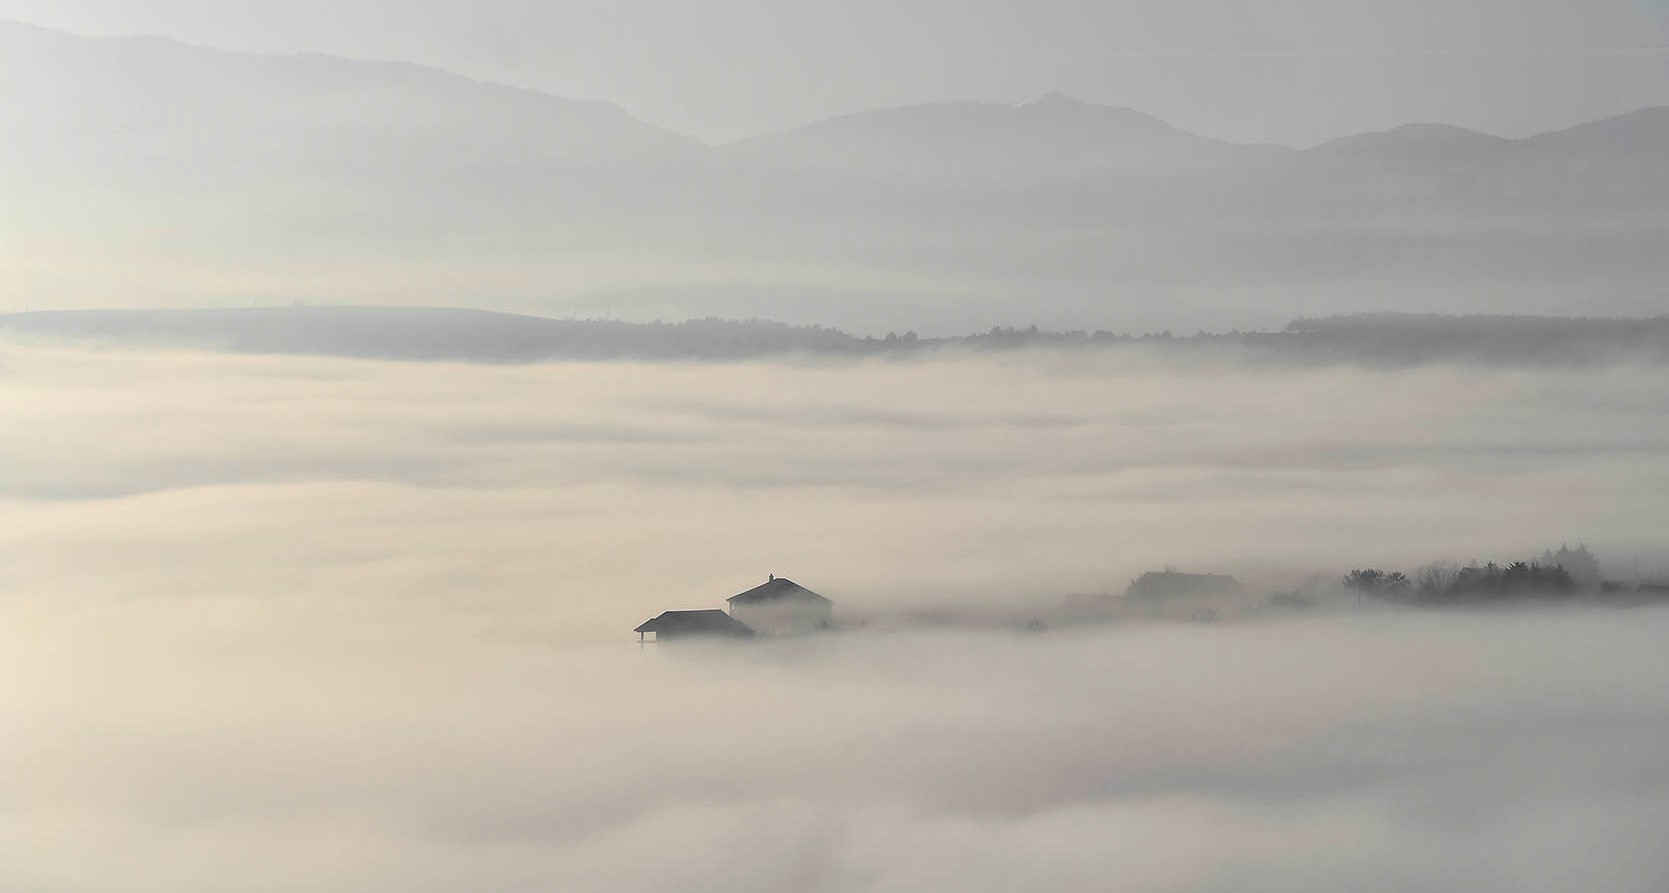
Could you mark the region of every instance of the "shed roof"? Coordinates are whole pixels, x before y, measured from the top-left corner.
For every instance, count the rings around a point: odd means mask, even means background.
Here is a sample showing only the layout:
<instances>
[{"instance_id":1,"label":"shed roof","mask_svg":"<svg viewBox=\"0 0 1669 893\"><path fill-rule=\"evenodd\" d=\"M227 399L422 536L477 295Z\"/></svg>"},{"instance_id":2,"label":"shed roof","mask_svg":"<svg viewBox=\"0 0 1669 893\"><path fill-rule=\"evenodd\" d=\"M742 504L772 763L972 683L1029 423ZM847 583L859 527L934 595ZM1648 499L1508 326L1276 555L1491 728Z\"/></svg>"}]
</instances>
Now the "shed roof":
<instances>
[{"instance_id":1,"label":"shed roof","mask_svg":"<svg viewBox=\"0 0 1669 893\"><path fill-rule=\"evenodd\" d=\"M668 611L640 625L633 631L640 633L655 633L659 636L688 635L709 635L746 637L755 634L752 629L723 610Z\"/></svg>"},{"instance_id":2,"label":"shed roof","mask_svg":"<svg viewBox=\"0 0 1669 893\"><path fill-rule=\"evenodd\" d=\"M729 598L728 602L732 604L758 604L786 600L812 601L832 604L831 600L786 578L774 577L766 583Z\"/></svg>"}]
</instances>

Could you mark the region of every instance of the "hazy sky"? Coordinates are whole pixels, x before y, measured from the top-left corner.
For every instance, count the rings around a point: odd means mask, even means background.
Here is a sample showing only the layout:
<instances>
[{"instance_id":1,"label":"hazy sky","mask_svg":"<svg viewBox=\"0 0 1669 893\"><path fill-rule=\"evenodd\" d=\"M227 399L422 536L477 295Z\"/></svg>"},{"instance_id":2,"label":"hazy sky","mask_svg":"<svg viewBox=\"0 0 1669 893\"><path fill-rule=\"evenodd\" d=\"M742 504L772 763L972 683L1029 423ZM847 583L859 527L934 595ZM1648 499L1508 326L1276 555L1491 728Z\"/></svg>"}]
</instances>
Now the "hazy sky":
<instances>
[{"instance_id":1,"label":"hazy sky","mask_svg":"<svg viewBox=\"0 0 1669 893\"><path fill-rule=\"evenodd\" d=\"M568 96L613 100L647 120L713 139L734 137L869 107L956 98L1018 101L1057 88L1094 101L1140 107L1194 130L1229 138L1300 143L1417 120L1440 120L1517 136L1648 105L1669 104L1669 0L889 0L794 5L770 0L321 0L0 0L0 16L94 34L155 33L228 48L275 52L309 51L422 61L481 77L533 86Z\"/></svg>"}]
</instances>

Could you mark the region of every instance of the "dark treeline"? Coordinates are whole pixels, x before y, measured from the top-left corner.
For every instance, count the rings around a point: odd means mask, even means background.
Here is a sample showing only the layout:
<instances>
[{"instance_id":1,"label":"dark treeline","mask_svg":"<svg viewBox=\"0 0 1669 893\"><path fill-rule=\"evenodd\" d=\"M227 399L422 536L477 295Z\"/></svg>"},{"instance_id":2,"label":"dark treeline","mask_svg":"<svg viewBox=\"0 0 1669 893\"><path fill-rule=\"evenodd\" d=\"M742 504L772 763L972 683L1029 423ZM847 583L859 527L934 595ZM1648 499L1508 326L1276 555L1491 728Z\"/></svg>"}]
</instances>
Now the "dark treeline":
<instances>
[{"instance_id":1,"label":"dark treeline","mask_svg":"<svg viewBox=\"0 0 1669 893\"><path fill-rule=\"evenodd\" d=\"M1184 351L1228 347L1256 356L1322 364L1365 364L1379 366L1402 366L1447 362L1499 365L1587 365L1625 359L1669 363L1669 316L1640 319L1509 316L1455 316L1416 314L1359 314L1295 320L1280 332L1197 333L1180 337L1169 332L1135 335L1107 332L1046 332L1036 329L997 329L942 342L985 348L1150 344Z\"/></svg>"},{"instance_id":2,"label":"dark treeline","mask_svg":"<svg viewBox=\"0 0 1669 893\"><path fill-rule=\"evenodd\" d=\"M1398 366L1438 362L1514 365L1594 364L1623 359L1669 363L1669 316L1641 319L1395 315L1359 315L1297 320L1280 332L1117 333L1109 330L1056 332L1030 328L995 327L979 334L937 338L920 337L915 333L859 336L825 326L799 326L763 320L696 319L678 323L559 319L463 309L301 306L229 309L48 311L0 316L0 329L28 336L121 345L187 347L248 353L321 355L401 360L518 363L559 360L741 360L791 354L858 357L920 354L942 350L1093 349L1138 345L1183 354L1230 350L1244 356L1302 363Z\"/></svg>"},{"instance_id":3,"label":"dark treeline","mask_svg":"<svg viewBox=\"0 0 1669 893\"><path fill-rule=\"evenodd\" d=\"M1452 570L1433 568L1422 573L1418 582L1399 572L1387 572L1374 569L1355 570L1346 575L1343 585L1358 592L1394 601L1431 605L1484 603L1505 600L1536 598L1564 598L1573 596L1580 591L1572 575L1560 565L1544 565L1538 562L1515 562L1504 566L1491 562L1485 565L1460 567Z\"/></svg>"},{"instance_id":4,"label":"dark treeline","mask_svg":"<svg viewBox=\"0 0 1669 893\"><path fill-rule=\"evenodd\" d=\"M1513 364L1521 362L1585 364L1623 356L1662 362L1669 359L1669 316L1641 319L1510 316L1452 316L1405 314L1364 314L1293 321L1283 334L1290 338L1282 349L1310 359L1342 362L1357 358L1380 362L1412 364L1456 360L1495 364Z\"/></svg>"},{"instance_id":5,"label":"dark treeline","mask_svg":"<svg viewBox=\"0 0 1669 893\"><path fill-rule=\"evenodd\" d=\"M1467 565L1433 564L1419 569L1412 578L1403 573L1369 568L1350 571L1342 580L1345 588L1366 596L1399 603L1424 606L1472 606L1544 601L1639 603L1669 600L1669 587L1653 583L1625 583L1603 579L1597 560L1585 546L1572 549L1563 546L1558 552L1546 551L1539 559L1501 564L1494 562Z\"/></svg>"}]
</instances>

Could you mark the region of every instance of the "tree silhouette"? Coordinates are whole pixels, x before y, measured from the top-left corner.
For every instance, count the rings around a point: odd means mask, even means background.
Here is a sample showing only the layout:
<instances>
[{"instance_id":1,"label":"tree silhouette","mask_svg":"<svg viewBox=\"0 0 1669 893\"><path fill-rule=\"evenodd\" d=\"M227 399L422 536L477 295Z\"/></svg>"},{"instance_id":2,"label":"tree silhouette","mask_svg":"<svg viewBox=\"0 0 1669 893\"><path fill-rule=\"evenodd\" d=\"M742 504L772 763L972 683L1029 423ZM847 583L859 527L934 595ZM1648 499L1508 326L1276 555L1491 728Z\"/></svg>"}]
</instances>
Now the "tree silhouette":
<instances>
[{"instance_id":1,"label":"tree silhouette","mask_svg":"<svg viewBox=\"0 0 1669 893\"><path fill-rule=\"evenodd\" d=\"M1354 570L1345 575L1343 585L1348 589L1354 590L1358 595L1358 605L1362 596L1370 596L1395 600L1401 599L1410 588L1411 583L1404 573L1398 572L1388 572L1372 568Z\"/></svg>"}]
</instances>

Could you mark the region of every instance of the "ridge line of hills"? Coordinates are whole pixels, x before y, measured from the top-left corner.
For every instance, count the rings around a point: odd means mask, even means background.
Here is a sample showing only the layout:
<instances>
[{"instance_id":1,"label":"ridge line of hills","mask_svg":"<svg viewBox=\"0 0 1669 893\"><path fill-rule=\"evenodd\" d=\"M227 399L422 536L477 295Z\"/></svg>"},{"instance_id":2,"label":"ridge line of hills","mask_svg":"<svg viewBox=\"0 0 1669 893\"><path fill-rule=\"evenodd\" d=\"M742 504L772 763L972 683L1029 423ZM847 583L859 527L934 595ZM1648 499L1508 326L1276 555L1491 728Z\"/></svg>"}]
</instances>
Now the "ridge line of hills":
<instances>
[{"instance_id":1,"label":"ridge line of hills","mask_svg":"<svg viewBox=\"0 0 1669 893\"><path fill-rule=\"evenodd\" d=\"M1214 141L1140 112L1050 95L1028 103L953 102L866 111L717 147L640 121L616 106L494 84L411 63L229 53L156 38L87 38L21 25L0 26L0 239L9 255L1 306L243 306L279 301L448 306L481 303L638 318L787 318L871 330L968 330L984 319L1020 319L1063 330L1118 318L1146 328L1268 327L1296 316L1382 307L1459 312L1549 312L1577 306L1620 316L1658 312L1669 267L1669 107L1652 108L1516 141L1442 125L1413 125L1302 148Z\"/></svg>"},{"instance_id":2,"label":"ridge line of hills","mask_svg":"<svg viewBox=\"0 0 1669 893\"><path fill-rule=\"evenodd\" d=\"M517 94L540 101L607 111L645 127L706 148L723 150L808 132L814 132L873 117L894 117L914 113L975 110L989 114L1018 113L1041 110L1073 110L1114 115L1151 127L1160 127L1225 146L1276 148L1300 152L1335 149L1357 140L1415 132L1506 144L1532 142L1647 113L1669 113L1669 106L1650 106L1623 113L1578 121L1568 126L1516 138L1498 136L1473 128L1438 122L1411 122L1391 128L1343 135L1305 147L1263 141L1243 142L1216 138L1175 126L1159 117L1137 109L1082 100L1054 91L1021 103L958 99L868 108L826 117L798 125L718 142L709 142L633 115L624 108L610 101L574 99L545 89L467 75L437 65L409 60L364 58L321 52L266 53L227 49L154 34L107 36L87 35L13 19L0 19L0 35L26 35L67 45L78 42L111 46L155 46L182 53L211 55L246 62L319 62L371 72L396 73L437 82L450 81L486 90Z\"/></svg>"},{"instance_id":3,"label":"ridge line of hills","mask_svg":"<svg viewBox=\"0 0 1669 893\"><path fill-rule=\"evenodd\" d=\"M403 361L448 361L496 364L602 360L731 361L800 355L856 358L926 356L947 350L1110 349L1140 345L1174 354L1200 357L1214 351L1248 358L1330 365L1406 366L1434 363L1501 365L1591 365L1617 361L1669 363L1669 315L1647 318L1604 318L1368 314L1298 319L1279 331L1206 333L1178 337L1169 332L1139 334L996 327L978 334L921 338L914 333L860 336L827 326L797 326L765 320L693 319L678 323L555 318L462 308L328 306L205 309L66 310L0 314L0 333L29 342L127 348L193 349L249 354L304 355Z\"/></svg>"}]
</instances>

